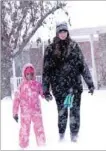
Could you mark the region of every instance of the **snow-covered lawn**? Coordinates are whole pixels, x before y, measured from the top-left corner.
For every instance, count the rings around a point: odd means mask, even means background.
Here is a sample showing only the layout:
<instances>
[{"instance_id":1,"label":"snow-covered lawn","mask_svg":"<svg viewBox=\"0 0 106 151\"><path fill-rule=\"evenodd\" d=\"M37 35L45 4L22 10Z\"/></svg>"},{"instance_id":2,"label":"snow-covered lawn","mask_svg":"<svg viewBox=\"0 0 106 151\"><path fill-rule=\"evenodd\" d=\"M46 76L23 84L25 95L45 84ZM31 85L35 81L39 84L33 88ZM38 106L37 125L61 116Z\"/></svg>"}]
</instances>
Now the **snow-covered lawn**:
<instances>
[{"instance_id":1,"label":"snow-covered lawn","mask_svg":"<svg viewBox=\"0 0 106 151\"><path fill-rule=\"evenodd\" d=\"M54 100L50 102L46 102L45 100L41 100L42 104L42 112L44 124L45 131L46 135L47 143L45 147L37 147L36 142L36 140L33 131L33 125L31 125L30 140L30 144L28 148L26 149L33 150L43 150L53 150L57 149L62 150L91 150L89 149L96 150L106 150L106 90L96 90L93 96L87 93L89 92L85 90L82 96L81 109L81 126L80 130L78 143L73 143L70 141L70 137L69 133L70 133L69 129L69 125L67 125L67 128L64 142L60 143L58 139L57 118L57 111L56 107L55 100ZM8 97L1 100L1 150L19 150L18 141L18 136L20 125L15 122L12 117L12 102L11 98Z\"/></svg>"}]
</instances>

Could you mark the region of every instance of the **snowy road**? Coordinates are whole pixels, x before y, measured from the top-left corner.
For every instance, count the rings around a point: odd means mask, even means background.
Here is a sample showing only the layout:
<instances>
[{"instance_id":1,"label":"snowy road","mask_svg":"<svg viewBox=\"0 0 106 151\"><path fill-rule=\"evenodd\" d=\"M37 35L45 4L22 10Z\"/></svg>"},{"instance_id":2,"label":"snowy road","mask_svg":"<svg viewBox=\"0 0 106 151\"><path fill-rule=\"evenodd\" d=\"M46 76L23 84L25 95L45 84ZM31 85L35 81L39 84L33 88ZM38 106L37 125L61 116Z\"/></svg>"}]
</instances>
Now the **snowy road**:
<instances>
[{"instance_id":1,"label":"snowy road","mask_svg":"<svg viewBox=\"0 0 106 151\"><path fill-rule=\"evenodd\" d=\"M30 140L30 144L28 148L30 150L38 150L36 149L51 150L55 149L64 150L91 150L89 149L96 150L106 150L106 90L97 90L99 91L95 91L94 95L92 96L86 91L85 90L82 96L81 109L81 126L80 130L78 143L75 144L70 141L69 129L69 125L67 125L67 129L65 137L65 141L61 144L58 140L57 118L57 112L56 105L54 100L50 102L49 103L44 100L42 100L42 106L43 118L46 136L47 138L47 145L44 147L37 147L35 137L33 131L33 125L31 125ZM12 117L12 102L10 98L6 98L1 101L1 150L19 150L18 141L18 133L20 125L15 122Z\"/></svg>"}]
</instances>

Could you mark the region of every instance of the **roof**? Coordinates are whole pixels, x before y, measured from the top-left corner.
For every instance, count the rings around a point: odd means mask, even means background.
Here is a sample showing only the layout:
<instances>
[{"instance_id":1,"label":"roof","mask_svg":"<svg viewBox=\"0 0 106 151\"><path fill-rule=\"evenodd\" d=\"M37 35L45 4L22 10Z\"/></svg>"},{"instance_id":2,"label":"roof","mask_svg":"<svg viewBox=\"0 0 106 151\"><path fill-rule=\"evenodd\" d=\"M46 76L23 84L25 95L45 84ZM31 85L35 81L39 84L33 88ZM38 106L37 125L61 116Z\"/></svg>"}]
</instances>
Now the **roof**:
<instances>
[{"instance_id":1,"label":"roof","mask_svg":"<svg viewBox=\"0 0 106 151\"><path fill-rule=\"evenodd\" d=\"M71 36L80 36L89 35L94 34L92 35L97 34L99 34L106 33L106 26L98 26L100 27L95 27L85 28L81 28L71 29L70 32Z\"/></svg>"}]
</instances>

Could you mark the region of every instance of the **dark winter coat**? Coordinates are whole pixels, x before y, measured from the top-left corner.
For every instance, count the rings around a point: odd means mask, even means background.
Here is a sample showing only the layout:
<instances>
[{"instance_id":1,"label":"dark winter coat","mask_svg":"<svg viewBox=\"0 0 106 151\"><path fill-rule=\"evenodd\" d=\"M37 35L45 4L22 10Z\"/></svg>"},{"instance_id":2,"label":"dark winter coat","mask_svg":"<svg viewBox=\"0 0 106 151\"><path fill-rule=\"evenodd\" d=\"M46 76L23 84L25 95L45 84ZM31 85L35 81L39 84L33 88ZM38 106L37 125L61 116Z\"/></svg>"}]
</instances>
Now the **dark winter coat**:
<instances>
[{"instance_id":1,"label":"dark winter coat","mask_svg":"<svg viewBox=\"0 0 106 151\"><path fill-rule=\"evenodd\" d=\"M44 92L45 94L49 94L50 90L50 86L55 97L57 98L61 96L65 96L69 93L69 89L72 88L73 88L74 92L79 92L80 94L83 90L81 78L82 75L89 89L92 87L94 87L91 75L87 65L85 62L84 57L80 48L78 44L74 41L70 39L67 41L57 40L54 40L52 44L51 44L46 48L44 56L43 71L43 77L42 79Z\"/></svg>"}]
</instances>

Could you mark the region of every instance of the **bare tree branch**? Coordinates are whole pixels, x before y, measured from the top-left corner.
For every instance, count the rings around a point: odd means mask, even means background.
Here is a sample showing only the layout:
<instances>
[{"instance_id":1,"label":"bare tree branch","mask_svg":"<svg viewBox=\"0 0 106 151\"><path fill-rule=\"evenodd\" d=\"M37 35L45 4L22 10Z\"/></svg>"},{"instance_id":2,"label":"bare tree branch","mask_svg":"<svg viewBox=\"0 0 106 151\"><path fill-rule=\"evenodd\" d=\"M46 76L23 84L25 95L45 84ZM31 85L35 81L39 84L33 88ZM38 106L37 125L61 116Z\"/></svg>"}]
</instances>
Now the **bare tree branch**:
<instances>
[{"instance_id":1,"label":"bare tree branch","mask_svg":"<svg viewBox=\"0 0 106 151\"><path fill-rule=\"evenodd\" d=\"M35 33L40 26L42 26L42 22L44 21L46 17L53 13L57 10L63 7L65 5L60 4L59 6L54 7L47 13L39 20L36 26L29 35L27 39L26 39L24 43L22 43L22 44L17 52L10 57L15 57L20 54L23 49L29 41L31 38Z\"/></svg>"},{"instance_id":2,"label":"bare tree branch","mask_svg":"<svg viewBox=\"0 0 106 151\"><path fill-rule=\"evenodd\" d=\"M18 25L17 32L14 34L17 35L15 41L14 50L17 46L18 39L19 33L20 30L21 32L23 22L26 16L27 16L27 12L25 12L23 16L21 21L20 22L19 27Z\"/></svg>"},{"instance_id":3,"label":"bare tree branch","mask_svg":"<svg viewBox=\"0 0 106 151\"><path fill-rule=\"evenodd\" d=\"M43 16L43 10L44 12L43 5L43 0L40 1L41 13L41 19Z\"/></svg>"}]
</instances>

